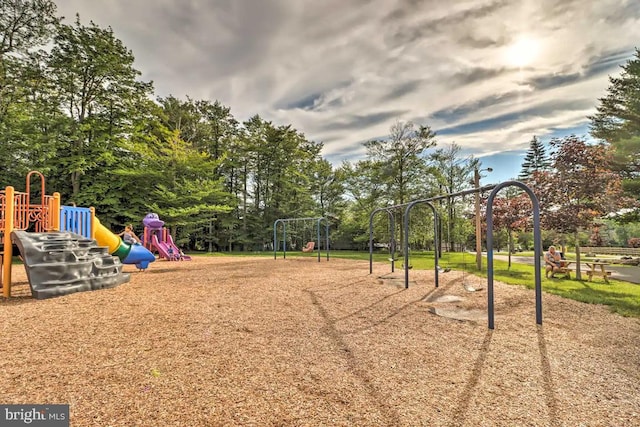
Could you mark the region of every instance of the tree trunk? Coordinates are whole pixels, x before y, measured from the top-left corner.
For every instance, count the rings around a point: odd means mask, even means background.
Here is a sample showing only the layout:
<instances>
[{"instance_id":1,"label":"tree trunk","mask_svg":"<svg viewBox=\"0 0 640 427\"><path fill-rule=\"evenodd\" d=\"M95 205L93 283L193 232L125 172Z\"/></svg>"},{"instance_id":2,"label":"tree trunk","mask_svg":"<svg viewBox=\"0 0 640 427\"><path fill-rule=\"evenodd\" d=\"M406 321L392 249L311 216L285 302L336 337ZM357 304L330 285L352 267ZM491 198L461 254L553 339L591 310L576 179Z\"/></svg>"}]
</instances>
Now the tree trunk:
<instances>
[{"instance_id":1,"label":"tree trunk","mask_svg":"<svg viewBox=\"0 0 640 427\"><path fill-rule=\"evenodd\" d=\"M508 248L508 266L509 270L511 266L511 257L513 249L513 242L512 233L511 229L508 229L508 243L509 241Z\"/></svg>"},{"instance_id":2,"label":"tree trunk","mask_svg":"<svg viewBox=\"0 0 640 427\"><path fill-rule=\"evenodd\" d=\"M78 195L80 191L80 179L81 173L77 171L75 171L71 173L71 175L72 193L71 198L74 202L76 202Z\"/></svg>"},{"instance_id":3,"label":"tree trunk","mask_svg":"<svg viewBox=\"0 0 640 427\"><path fill-rule=\"evenodd\" d=\"M575 238L576 252L575 250L576 256L576 272L575 276L577 280L582 280L581 276L580 261L580 249L578 235L578 231L576 230L575 234Z\"/></svg>"},{"instance_id":4,"label":"tree trunk","mask_svg":"<svg viewBox=\"0 0 640 427\"><path fill-rule=\"evenodd\" d=\"M208 251L209 253L213 252L213 242L212 238L213 232L213 221L214 220L210 219L209 224L209 234Z\"/></svg>"}]
</instances>

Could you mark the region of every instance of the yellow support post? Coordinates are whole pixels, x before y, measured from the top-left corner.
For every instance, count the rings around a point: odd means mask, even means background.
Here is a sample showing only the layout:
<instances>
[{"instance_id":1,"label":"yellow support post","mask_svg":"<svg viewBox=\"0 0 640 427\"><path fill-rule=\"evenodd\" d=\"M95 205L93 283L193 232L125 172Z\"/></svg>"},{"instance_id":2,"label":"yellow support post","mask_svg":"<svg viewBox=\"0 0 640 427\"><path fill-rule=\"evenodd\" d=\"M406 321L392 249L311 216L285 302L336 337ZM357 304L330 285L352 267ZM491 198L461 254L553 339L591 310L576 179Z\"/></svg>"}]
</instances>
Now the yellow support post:
<instances>
[{"instance_id":1,"label":"yellow support post","mask_svg":"<svg viewBox=\"0 0 640 427\"><path fill-rule=\"evenodd\" d=\"M3 294L5 298L11 298L11 285L12 253L11 233L14 227L15 193L13 186L8 186L5 190L5 210L4 214L5 220L5 227L3 239L4 248L2 272Z\"/></svg>"},{"instance_id":2,"label":"yellow support post","mask_svg":"<svg viewBox=\"0 0 640 427\"><path fill-rule=\"evenodd\" d=\"M52 201L50 205L49 215L51 224L50 225L50 229L53 231L60 231L60 220L61 200L60 193L54 191Z\"/></svg>"}]
</instances>

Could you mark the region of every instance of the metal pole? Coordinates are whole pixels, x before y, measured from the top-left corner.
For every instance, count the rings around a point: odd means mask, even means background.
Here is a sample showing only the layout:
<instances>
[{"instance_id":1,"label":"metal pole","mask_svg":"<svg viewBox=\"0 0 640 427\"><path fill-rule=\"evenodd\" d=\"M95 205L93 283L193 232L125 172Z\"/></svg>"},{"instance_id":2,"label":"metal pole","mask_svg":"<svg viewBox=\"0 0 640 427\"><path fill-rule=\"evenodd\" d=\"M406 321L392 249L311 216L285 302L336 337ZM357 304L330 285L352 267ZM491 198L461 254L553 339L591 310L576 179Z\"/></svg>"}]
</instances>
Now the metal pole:
<instances>
[{"instance_id":1,"label":"metal pole","mask_svg":"<svg viewBox=\"0 0 640 427\"><path fill-rule=\"evenodd\" d=\"M283 259L286 259L286 230L287 222L283 222Z\"/></svg>"},{"instance_id":2,"label":"metal pole","mask_svg":"<svg viewBox=\"0 0 640 427\"><path fill-rule=\"evenodd\" d=\"M370 215L369 228L369 257L370 265L369 274L372 274L373 268L373 217L378 210L374 210Z\"/></svg>"},{"instance_id":3,"label":"metal pole","mask_svg":"<svg viewBox=\"0 0 640 427\"><path fill-rule=\"evenodd\" d=\"M325 231L326 243L326 252L327 262L329 259L330 246L329 231L329 221L326 217L325 219L325 223L326 227Z\"/></svg>"},{"instance_id":4,"label":"metal pole","mask_svg":"<svg viewBox=\"0 0 640 427\"><path fill-rule=\"evenodd\" d=\"M274 223L274 236L273 240L274 254L274 260L277 259L277 225L280 220L276 220Z\"/></svg>"},{"instance_id":5,"label":"metal pole","mask_svg":"<svg viewBox=\"0 0 640 427\"><path fill-rule=\"evenodd\" d=\"M432 209L434 214L434 245L435 267L435 288L439 287L439 269L438 267L439 263L439 233L438 233L440 221L435 208L432 204L427 202Z\"/></svg>"},{"instance_id":6,"label":"metal pole","mask_svg":"<svg viewBox=\"0 0 640 427\"><path fill-rule=\"evenodd\" d=\"M321 239L320 227L321 219L320 217L317 221L317 241L316 239L318 246L317 250L317 254L318 262L322 261L321 260Z\"/></svg>"},{"instance_id":7,"label":"metal pole","mask_svg":"<svg viewBox=\"0 0 640 427\"><path fill-rule=\"evenodd\" d=\"M387 211L389 217L390 235L391 263L391 272L393 273L395 270L395 254L396 250L395 239L395 217L392 212Z\"/></svg>"},{"instance_id":8,"label":"metal pole","mask_svg":"<svg viewBox=\"0 0 640 427\"><path fill-rule=\"evenodd\" d=\"M474 170L474 186L476 191L475 194L475 220L476 225L475 229L476 249L476 264L478 271L482 271L482 256L481 233L480 203L479 185L480 173L477 167Z\"/></svg>"},{"instance_id":9,"label":"metal pole","mask_svg":"<svg viewBox=\"0 0 640 427\"><path fill-rule=\"evenodd\" d=\"M404 269L405 289L409 288L409 241L408 237L409 231L409 210L414 205L409 204L405 210L405 214L403 219L404 227L404 240L403 244L404 250L404 263L403 267Z\"/></svg>"}]
</instances>

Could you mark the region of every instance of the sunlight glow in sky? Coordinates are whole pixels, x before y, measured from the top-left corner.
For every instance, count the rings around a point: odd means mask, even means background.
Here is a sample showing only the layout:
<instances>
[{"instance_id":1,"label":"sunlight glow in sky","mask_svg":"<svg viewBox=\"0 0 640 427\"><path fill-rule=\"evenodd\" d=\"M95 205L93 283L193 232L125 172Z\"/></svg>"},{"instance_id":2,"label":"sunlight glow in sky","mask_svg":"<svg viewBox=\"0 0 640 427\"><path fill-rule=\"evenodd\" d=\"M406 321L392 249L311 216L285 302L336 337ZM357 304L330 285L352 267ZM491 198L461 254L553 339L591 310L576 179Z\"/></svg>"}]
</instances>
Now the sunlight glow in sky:
<instances>
[{"instance_id":1,"label":"sunlight glow in sky","mask_svg":"<svg viewBox=\"0 0 640 427\"><path fill-rule=\"evenodd\" d=\"M507 65L514 67L520 68L534 64L540 57L540 42L534 38L527 36L521 36L512 44L506 48L505 59Z\"/></svg>"}]
</instances>

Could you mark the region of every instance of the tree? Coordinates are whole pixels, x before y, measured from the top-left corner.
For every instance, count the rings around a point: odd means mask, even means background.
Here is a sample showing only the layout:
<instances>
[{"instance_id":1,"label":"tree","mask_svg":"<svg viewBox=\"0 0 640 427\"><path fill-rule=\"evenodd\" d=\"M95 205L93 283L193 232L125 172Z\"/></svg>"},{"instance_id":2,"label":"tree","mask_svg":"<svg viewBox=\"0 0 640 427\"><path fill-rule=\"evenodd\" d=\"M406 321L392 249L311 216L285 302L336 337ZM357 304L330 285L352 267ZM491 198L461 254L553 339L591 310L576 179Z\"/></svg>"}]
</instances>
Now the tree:
<instances>
[{"instance_id":1,"label":"tree","mask_svg":"<svg viewBox=\"0 0 640 427\"><path fill-rule=\"evenodd\" d=\"M540 172L545 170L549 170L551 163L545 146L535 135L530 142L530 146L525 156L520 173L518 176L518 180L527 181L531 179L534 172Z\"/></svg>"},{"instance_id":2,"label":"tree","mask_svg":"<svg viewBox=\"0 0 640 427\"><path fill-rule=\"evenodd\" d=\"M231 198L224 188L222 179L216 178L212 172L219 161L196 149L180 139L177 130L168 134L166 140L161 141L154 153L152 159L156 164L149 168L145 168L143 173L150 174L155 184L149 192L148 208L152 211L157 213L174 227L179 226L200 225L207 224L213 214L229 211L233 208L229 205Z\"/></svg>"},{"instance_id":3,"label":"tree","mask_svg":"<svg viewBox=\"0 0 640 427\"><path fill-rule=\"evenodd\" d=\"M606 214L616 211L626 203L623 196L620 178L610 167L612 157L610 149L604 144L589 145L582 139L573 135L565 138L552 140L552 147L557 150L552 154L552 171L534 175L537 183L536 188L543 213L541 220L543 227L565 233L573 233L576 240L576 253L577 257L576 278L581 280L579 264L580 258L579 245L577 233L581 229L588 229L594 220Z\"/></svg>"},{"instance_id":4,"label":"tree","mask_svg":"<svg viewBox=\"0 0 640 427\"><path fill-rule=\"evenodd\" d=\"M183 229L194 235L203 235L205 244L212 250L215 243L218 248L222 241L237 243L250 240L246 233L247 215L240 212L236 200L240 200L237 168L244 164L236 160L242 147L236 147L237 137L239 132L238 123L230 113L230 109L217 101L193 100L189 97L184 101L170 96L158 100L163 108L162 122L169 130L178 132L180 139L184 141L189 148L205 154L209 158L211 170L202 170L203 175L213 180L223 179L226 192L234 196L233 209L226 211L213 211L207 221L193 222L184 225ZM194 238L191 243L195 244Z\"/></svg>"},{"instance_id":5,"label":"tree","mask_svg":"<svg viewBox=\"0 0 640 427\"><path fill-rule=\"evenodd\" d=\"M493 218L494 227L498 229L506 229L508 234L509 250L508 263L509 269L511 266L511 255L514 249L513 242L513 231L524 231L531 226L531 219L532 205L529 196L523 192L517 193L509 193L503 197L498 197L494 198Z\"/></svg>"},{"instance_id":6,"label":"tree","mask_svg":"<svg viewBox=\"0 0 640 427\"><path fill-rule=\"evenodd\" d=\"M330 162L324 159L318 159L312 166L312 170L309 171L311 182L311 191L317 206L319 207L321 216L333 216L338 214L344 208L343 193L344 195L343 174L338 170L334 170Z\"/></svg>"},{"instance_id":7,"label":"tree","mask_svg":"<svg viewBox=\"0 0 640 427\"><path fill-rule=\"evenodd\" d=\"M350 201L346 207L340 222L341 227L335 235L334 240L339 241L342 248L353 249L352 244L356 243L356 249L365 249L369 240L369 220L371 212L375 209L394 204L386 192L386 187L381 178L383 166L381 163L368 159L358 161L354 164L345 161L337 171L344 179L345 199Z\"/></svg>"},{"instance_id":8,"label":"tree","mask_svg":"<svg viewBox=\"0 0 640 427\"><path fill-rule=\"evenodd\" d=\"M365 143L368 159L381 166L375 170L381 172L378 176L384 186L391 205L401 205L424 194L425 190L425 176L427 176L428 167L425 154L426 150L436 144L435 138L436 134L427 126L420 126L417 130L412 122L398 122L391 126L389 138L382 140L373 140ZM396 220L398 224L403 224L403 216L399 214ZM403 230L400 226L399 239L403 242Z\"/></svg>"},{"instance_id":9,"label":"tree","mask_svg":"<svg viewBox=\"0 0 640 427\"><path fill-rule=\"evenodd\" d=\"M429 156L433 164L433 173L436 178L435 186L437 184L438 193L442 195L455 193L467 188L472 180L471 176L476 166L479 168L479 162L471 156L465 158L460 156L461 147L454 142L445 147L438 149ZM456 227L456 218L459 205L462 200L460 198L457 202L451 198L447 198L446 202L447 214L447 219L446 226L447 232L445 236L440 229L441 241L448 236L448 241L449 251L453 251L455 241L461 241L462 236L455 236L455 230L461 227Z\"/></svg>"},{"instance_id":10,"label":"tree","mask_svg":"<svg viewBox=\"0 0 640 427\"><path fill-rule=\"evenodd\" d=\"M119 144L132 132L132 118L138 114L137 106L141 105L149 96L152 90L152 84L138 81L140 72L133 67L134 55L114 35L111 28L103 29L91 22L89 26L82 26L78 16L74 25L59 24L49 62L49 80L55 88L53 103L68 116L68 126L61 138L66 142L65 155L59 157L61 173L69 177L70 199L82 205L95 199L93 186L97 184L98 178L108 179L108 170L119 161L116 156ZM90 177L84 183L88 188L83 188L83 177Z\"/></svg>"},{"instance_id":11,"label":"tree","mask_svg":"<svg viewBox=\"0 0 640 427\"><path fill-rule=\"evenodd\" d=\"M634 57L621 67L623 71L619 77L609 77L610 83L607 94L604 98L600 98L596 114L589 116L591 133L594 137L613 143L620 140L624 140L634 136L640 136L640 50L636 49Z\"/></svg>"},{"instance_id":12,"label":"tree","mask_svg":"<svg viewBox=\"0 0 640 427\"><path fill-rule=\"evenodd\" d=\"M234 152L229 154L233 160L233 171L241 188L240 204L243 212L243 229L246 228L246 234L252 238L254 243L271 241L273 222L279 218L321 216L322 212L314 199L312 192L312 179L314 165L318 162L322 145L308 140L291 126L277 126L256 115L243 123L234 147Z\"/></svg>"},{"instance_id":13,"label":"tree","mask_svg":"<svg viewBox=\"0 0 640 427\"><path fill-rule=\"evenodd\" d=\"M34 60L39 59L41 52L37 49L49 42L54 32L54 26L60 19L55 17L56 5L50 0L0 0L0 123L10 104L19 100L25 93L23 89L30 79L26 78L29 74L29 69Z\"/></svg>"},{"instance_id":14,"label":"tree","mask_svg":"<svg viewBox=\"0 0 640 427\"><path fill-rule=\"evenodd\" d=\"M610 84L607 95L599 100L596 114L589 117L591 121L590 127L592 136L604 140L614 148L614 156L612 168L620 173L623 178L623 188L627 194L640 200L640 50L636 49L634 57L621 67L623 71L619 77L609 77ZM631 222L640 220L640 209L637 204L634 210L618 217L620 221Z\"/></svg>"},{"instance_id":15,"label":"tree","mask_svg":"<svg viewBox=\"0 0 640 427\"><path fill-rule=\"evenodd\" d=\"M39 162L47 159L57 141L43 136L43 130L54 125L47 122L54 113L40 102L45 81L42 71L43 58L45 54L42 48L51 41L58 18L55 17L56 7L52 1L44 0L0 0L0 182L13 182L24 179L24 174L35 165L42 166Z\"/></svg>"},{"instance_id":16,"label":"tree","mask_svg":"<svg viewBox=\"0 0 640 427\"><path fill-rule=\"evenodd\" d=\"M412 122L397 122L391 127L389 138L384 140L373 140L365 143L368 159L384 164L382 178L387 188L388 193L392 198L394 204L404 204L420 193L427 166L424 155L426 150L436 144L435 138L436 134L427 126L420 126L417 130Z\"/></svg>"}]
</instances>

